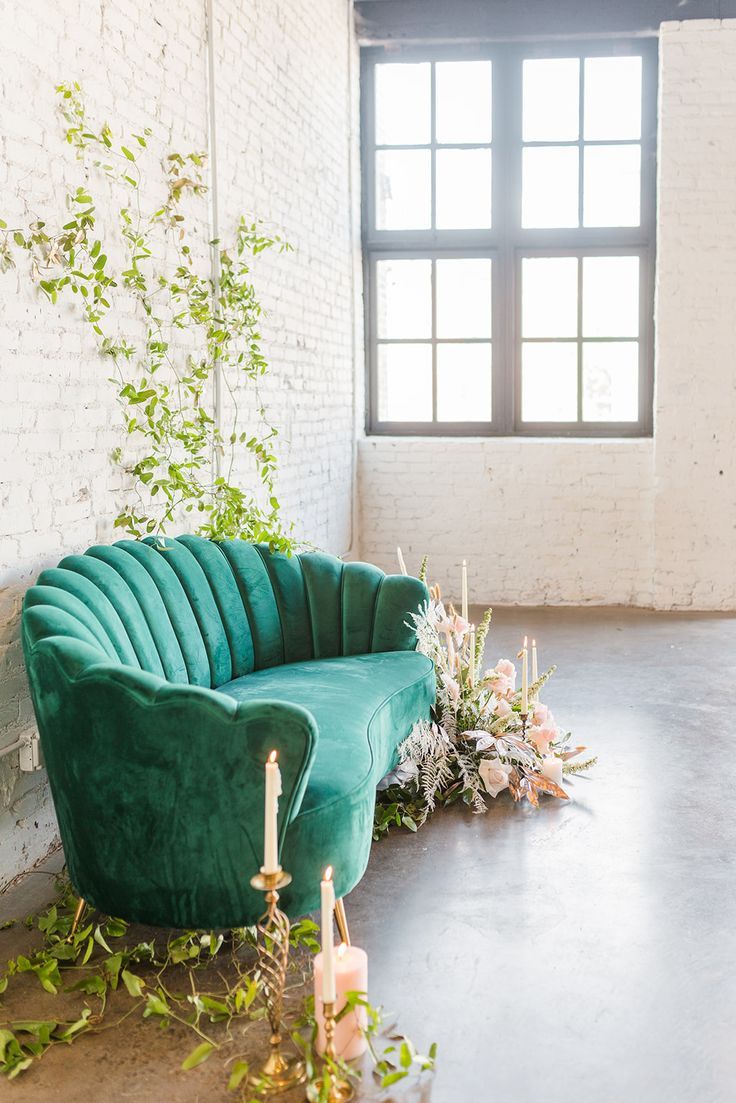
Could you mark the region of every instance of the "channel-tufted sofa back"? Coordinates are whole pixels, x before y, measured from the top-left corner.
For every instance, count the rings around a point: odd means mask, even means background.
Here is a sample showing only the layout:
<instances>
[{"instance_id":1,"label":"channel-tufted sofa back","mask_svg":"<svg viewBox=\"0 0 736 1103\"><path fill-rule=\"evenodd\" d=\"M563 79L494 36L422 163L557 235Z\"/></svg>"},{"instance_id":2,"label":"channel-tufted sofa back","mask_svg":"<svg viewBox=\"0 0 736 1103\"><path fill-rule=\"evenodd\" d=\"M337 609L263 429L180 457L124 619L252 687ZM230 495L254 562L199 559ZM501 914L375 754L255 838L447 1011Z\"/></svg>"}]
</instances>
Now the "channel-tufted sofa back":
<instances>
[{"instance_id":1,"label":"channel-tufted sofa back","mask_svg":"<svg viewBox=\"0 0 736 1103\"><path fill-rule=\"evenodd\" d=\"M426 597L426 588L417 580L385 575L379 569L364 563L346 563L320 552L295 555L270 554L267 546L233 540L216 543L194 535L174 539L119 542L111 546L95 546L82 555L67 556L56 568L44 571L25 598L24 630L28 647L47 637L73 638L93 647L104 659L137 668L175 683L215 688L252 671L308 659L412 649L412 632L406 625L407 586L416 583L416 600L408 606L415 609Z\"/></svg>"}]
</instances>

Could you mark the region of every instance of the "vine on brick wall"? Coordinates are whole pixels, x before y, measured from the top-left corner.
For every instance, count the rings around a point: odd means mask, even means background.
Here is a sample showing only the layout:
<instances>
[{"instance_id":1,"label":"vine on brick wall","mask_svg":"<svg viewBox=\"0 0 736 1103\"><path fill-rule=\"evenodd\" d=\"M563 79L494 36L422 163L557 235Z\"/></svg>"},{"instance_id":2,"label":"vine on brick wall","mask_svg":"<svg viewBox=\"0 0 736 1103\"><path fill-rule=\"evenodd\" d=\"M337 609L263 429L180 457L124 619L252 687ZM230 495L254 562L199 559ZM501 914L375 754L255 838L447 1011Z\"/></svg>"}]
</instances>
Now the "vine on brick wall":
<instances>
[{"instance_id":1,"label":"vine on brick wall","mask_svg":"<svg viewBox=\"0 0 736 1103\"><path fill-rule=\"evenodd\" d=\"M269 421L257 387L268 368L261 346L260 325L263 312L251 274L252 259L265 250L286 251L291 247L280 236L268 233L261 222L241 218L231 247L207 241L185 212L187 198L204 196L205 154L171 152L162 164L167 193L163 202L153 213L142 210L143 172L151 129L120 139L106 123L97 130L90 124L79 84L58 86L66 142L73 146L84 166L85 182L67 190L67 219L59 229L38 218L13 229L0 219L0 273L16 266L16 253L27 255L30 274L51 304L70 297L110 365L127 435L136 449L117 448L112 457L131 477L134 495L115 520L115 526L134 537L163 533L182 514L195 514L196 531L205 536L268 542L275 550L291 551L290 530L282 522L275 487L277 430ZM116 233L101 226L90 180L95 174L105 176L124 194ZM207 407L218 363L232 416L225 432L218 427ZM238 403L238 380L251 384L257 427L246 430ZM235 481L235 465L243 454L251 458L260 488L251 493ZM195 257L211 246L218 250L221 272L218 282L196 270ZM119 333L117 320L132 303L134 317L143 321L139 333Z\"/></svg>"}]
</instances>

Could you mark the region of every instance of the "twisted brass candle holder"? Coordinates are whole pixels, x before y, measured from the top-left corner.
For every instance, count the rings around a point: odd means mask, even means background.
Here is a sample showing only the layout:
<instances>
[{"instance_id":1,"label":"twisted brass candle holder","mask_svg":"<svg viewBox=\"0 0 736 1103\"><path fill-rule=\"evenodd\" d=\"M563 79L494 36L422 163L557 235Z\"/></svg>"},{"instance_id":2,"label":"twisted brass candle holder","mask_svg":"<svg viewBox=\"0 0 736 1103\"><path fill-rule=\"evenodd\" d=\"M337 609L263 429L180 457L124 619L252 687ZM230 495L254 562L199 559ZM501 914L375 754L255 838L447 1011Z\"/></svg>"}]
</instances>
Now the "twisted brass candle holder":
<instances>
[{"instance_id":1,"label":"twisted brass candle holder","mask_svg":"<svg viewBox=\"0 0 736 1103\"><path fill-rule=\"evenodd\" d=\"M268 1094L276 1094L287 1090L304 1081L306 1074L304 1063L293 1055L285 1055L282 1050L282 1033L283 1001L289 955L290 922L286 914L278 908L279 891L293 880L289 873L280 870L275 873L259 873L251 879L252 888L264 892L267 908L257 924L259 966L270 1028L270 1054L261 1069L250 1076L250 1082Z\"/></svg>"},{"instance_id":2,"label":"twisted brass candle holder","mask_svg":"<svg viewBox=\"0 0 736 1103\"><path fill-rule=\"evenodd\" d=\"M335 1002L323 1002L325 1041L325 1061L321 1077L308 1085L306 1092L309 1103L347 1103L354 1098L354 1088L352 1084L334 1071L334 1064L336 1057L334 1042L335 1016ZM327 1093L323 1095L325 1082L327 1083Z\"/></svg>"}]
</instances>

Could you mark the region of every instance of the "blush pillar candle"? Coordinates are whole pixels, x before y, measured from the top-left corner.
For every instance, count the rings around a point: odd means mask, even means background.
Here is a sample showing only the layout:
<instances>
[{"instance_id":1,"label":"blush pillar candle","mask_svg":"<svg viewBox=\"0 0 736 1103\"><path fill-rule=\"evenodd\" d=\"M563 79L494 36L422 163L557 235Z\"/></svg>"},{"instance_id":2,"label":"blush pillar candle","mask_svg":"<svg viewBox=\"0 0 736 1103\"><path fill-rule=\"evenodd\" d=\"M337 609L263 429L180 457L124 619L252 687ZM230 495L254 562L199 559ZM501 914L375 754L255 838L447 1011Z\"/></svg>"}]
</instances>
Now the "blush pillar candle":
<instances>
[{"instance_id":1,"label":"blush pillar candle","mask_svg":"<svg viewBox=\"0 0 736 1103\"><path fill-rule=\"evenodd\" d=\"M335 1007L335 1017L339 1014L346 1002L345 996L347 992L367 993L367 955L363 949L342 943L337 949L332 949L335 988L336 992ZM334 1042L336 1055L346 1061L359 1057L367 1048L365 1029L367 1019L365 1007L358 1007L335 1024ZM325 950L314 956L314 979L315 1013L318 1028L317 1047L319 1053L324 1053L325 1043L323 1000Z\"/></svg>"},{"instance_id":2,"label":"blush pillar candle","mask_svg":"<svg viewBox=\"0 0 736 1103\"><path fill-rule=\"evenodd\" d=\"M276 759L277 751L272 751L266 763L265 774L264 862L261 873L268 875L278 873L280 869L278 857L278 799L282 792L281 775Z\"/></svg>"},{"instance_id":3,"label":"blush pillar candle","mask_svg":"<svg viewBox=\"0 0 736 1103\"><path fill-rule=\"evenodd\" d=\"M554 755L548 755L543 758L541 771L542 775L556 784L561 786L563 779L563 763L561 759Z\"/></svg>"}]
</instances>

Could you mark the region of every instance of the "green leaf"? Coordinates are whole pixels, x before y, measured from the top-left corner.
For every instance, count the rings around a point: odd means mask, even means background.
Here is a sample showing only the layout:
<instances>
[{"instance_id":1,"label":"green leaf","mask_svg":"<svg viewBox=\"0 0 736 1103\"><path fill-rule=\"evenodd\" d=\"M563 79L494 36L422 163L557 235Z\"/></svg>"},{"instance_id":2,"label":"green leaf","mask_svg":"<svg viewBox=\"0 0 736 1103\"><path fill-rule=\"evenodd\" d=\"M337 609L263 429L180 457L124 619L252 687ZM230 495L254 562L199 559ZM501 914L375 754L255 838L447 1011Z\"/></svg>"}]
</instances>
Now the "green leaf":
<instances>
[{"instance_id":1,"label":"green leaf","mask_svg":"<svg viewBox=\"0 0 736 1103\"><path fill-rule=\"evenodd\" d=\"M407 1077L408 1073L405 1069L401 1069L389 1073L382 1077L381 1082L381 1087L384 1088L388 1087L397 1082Z\"/></svg>"},{"instance_id":2,"label":"green leaf","mask_svg":"<svg viewBox=\"0 0 736 1103\"><path fill-rule=\"evenodd\" d=\"M141 978L132 973L128 969L123 969L121 975L124 984L129 994L133 997L142 997L145 981Z\"/></svg>"},{"instance_id":3,"label":"green leaf","mask_svg":"<svg viewBox=\"0 0 736 1103\"><path fill-rule=\"evenodd\" d=\"M134 162L135 160L135 155L127 148L121 145L121 151L127 159Z\"/></svg>"},{"instance_id":4,"label":"green leaf","mask_svg":"<svg viewBox=\"0 0 736 1103\"><path fill-rule=\"evenodd\" d=\"M413 1060L413 1053L409 1044L405 1041L403 1041L400 1048L400 1063L403 1069L407 1069L411 1067Z\"/></svg>"},{"instance_id":5,"label":"green leaf","mask_svg":"<svg viewBox=\"0 0 736 1103\"><path fill-rule=\"evenodd\" d=\"M203 1042L195 1048L181 1064L182 1070L189 1070L196 1067L205 1061L211 1054L215 1048L214 1044L207 1042Z\"/></svg>"},{"instance_id":6,"label":"green leaf","mask_svg":"<svg viewBox=\"0 0 736 1103\"><path fill-rule=\"evenodd\" d=\"M236 1091L249 1071L249 1063L244 1060L237 1060L233 1065L231 1074L228 1081L227 1088L230 1091Z\"/></svg>"},{"instance_id":7,"label":"green leaf","mask_svg":"<svg viewBox=\"0 0 736 1103\"><path fill-rule=\"evenodd\" d=\"M149 992L146 997L147 1001L146 1008L144 1012L145 1017L152 1015L166 1016L170 1014L170 1009L165 999L160 995Z\"/></svg>"},{"instance_id":8,"label":"green leaf","mask_svg":"<svg viewBox=\"0 0 736 1103\"><path fill-rule=\"evenodd\" d=\"M91 1009L85 1008L78 1020L65 1026L61 1029L56 1031L56 1038L60 1041L70 1042L76 1034L85 1029L89 1026L89 1019L91 1015Z\"/></svg>"},{"instance_id":9,"label":"green leaf","mask_svg":"<svg viewBox=\"0 0 736 1103\"><path fill-rule=\"evenodd\" d=\"M0 1063L5 1061L7 1047L11 1042L15 1042L15 1036L12 1031L5 1029L0 1029Z\"/></svg>"},{"instance_id":10,"label":"green leaf","mask_svg":"<svg viewBox=\"0 0 736 1103\"><path fill-rule=\"evenodd\" d=\"M112 955L112 951L105 939L99 925L96 925L93 938L102 948L106 950L108 954Z\"/></svg>"}]
</instances>

